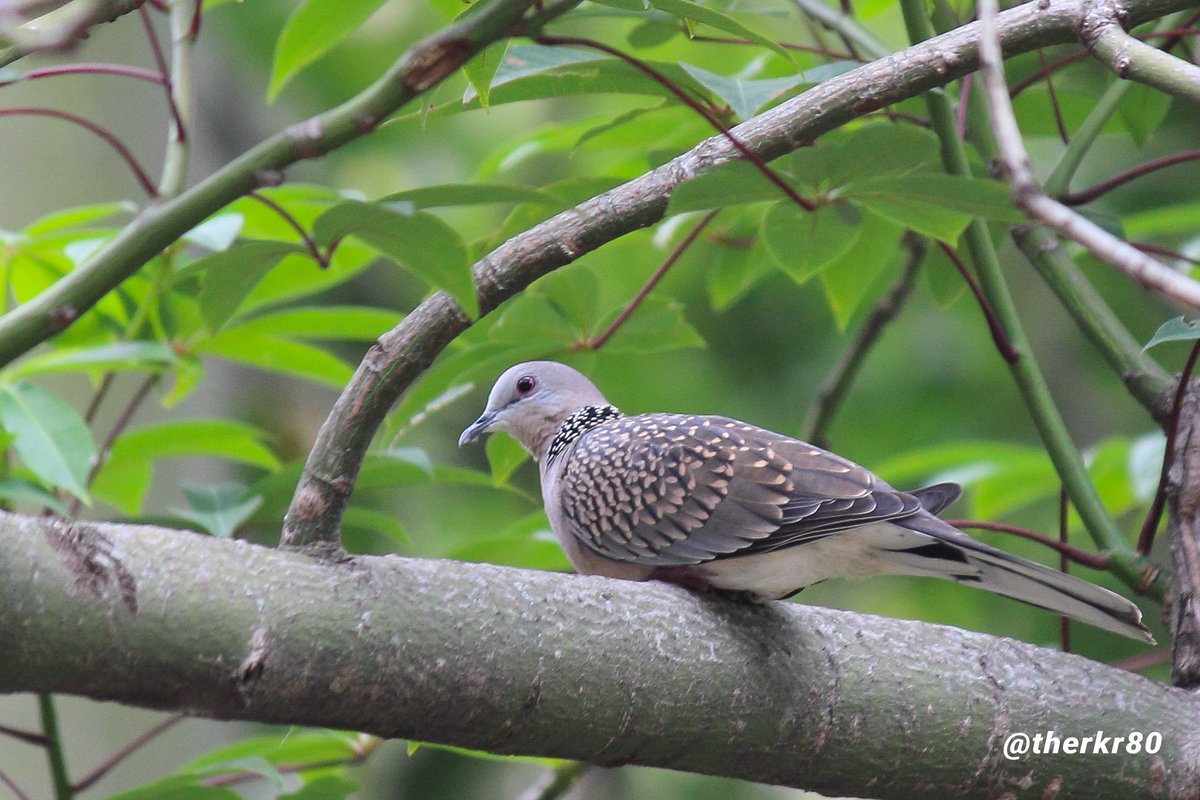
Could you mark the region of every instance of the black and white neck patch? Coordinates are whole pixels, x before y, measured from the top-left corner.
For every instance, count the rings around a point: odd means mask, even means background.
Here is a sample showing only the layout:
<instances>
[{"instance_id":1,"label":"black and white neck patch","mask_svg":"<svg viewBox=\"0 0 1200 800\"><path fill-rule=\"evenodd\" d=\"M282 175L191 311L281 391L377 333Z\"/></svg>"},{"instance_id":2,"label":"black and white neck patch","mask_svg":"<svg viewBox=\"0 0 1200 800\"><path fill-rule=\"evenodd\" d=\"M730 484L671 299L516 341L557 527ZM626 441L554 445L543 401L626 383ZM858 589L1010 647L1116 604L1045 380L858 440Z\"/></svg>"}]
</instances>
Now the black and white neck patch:
<instances>
[{"instance_id":1,"label":"black and white neck patch","mask_svg":"<svg viewBox=\"0 0 1200 800\"><path fill-rule=\"evenodd\" d=\"M571 444L588 431L607 421L621 417L622 413L614 405L600 405L596 406L585 406L574 412L564 419L558 428L547 452L547 463L549 464Z\"/></svg>"}]
</instances>

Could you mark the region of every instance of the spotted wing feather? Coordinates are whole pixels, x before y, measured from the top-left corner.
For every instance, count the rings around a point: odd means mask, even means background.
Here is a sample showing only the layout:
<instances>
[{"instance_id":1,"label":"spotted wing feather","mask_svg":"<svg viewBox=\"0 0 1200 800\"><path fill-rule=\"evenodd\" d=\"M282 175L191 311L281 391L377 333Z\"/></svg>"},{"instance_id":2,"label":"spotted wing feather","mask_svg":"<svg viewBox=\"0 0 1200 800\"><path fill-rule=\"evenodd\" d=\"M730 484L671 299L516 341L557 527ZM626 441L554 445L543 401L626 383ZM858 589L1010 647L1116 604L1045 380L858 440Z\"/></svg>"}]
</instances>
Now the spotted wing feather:
<instances>
[{"instance_id":1,"label":"spotted wing feather","mask_svg":"<svg viewBox=\"0 0 1200 800\"><path fill-rule=\"evenodd\" d=\"M817 540L838 531L878 521L909 516L922 510L919 497L893 491L863 468L816 447L741 422L720 417L650 414L612 420L587 431L574 445L562 470L560 501L564 516L574 535L595 552L617 560L660 566L695 564L728 556L765 552Z\"/></svg>"}]
</instances>

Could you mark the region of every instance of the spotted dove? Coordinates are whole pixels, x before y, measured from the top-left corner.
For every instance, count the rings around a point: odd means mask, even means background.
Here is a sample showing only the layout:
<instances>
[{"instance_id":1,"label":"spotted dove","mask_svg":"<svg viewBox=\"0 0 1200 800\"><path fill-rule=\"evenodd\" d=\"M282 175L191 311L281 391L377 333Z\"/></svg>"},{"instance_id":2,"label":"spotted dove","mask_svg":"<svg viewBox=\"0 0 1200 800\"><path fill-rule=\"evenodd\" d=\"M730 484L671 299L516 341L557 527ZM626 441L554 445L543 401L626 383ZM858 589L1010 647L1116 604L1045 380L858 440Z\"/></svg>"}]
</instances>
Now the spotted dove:
<instances>
[{"instance_id":1,"label":"spotted dove","mask_svg":"<svg viewBox=\"0 0 1200 800\"><path fill-rule=\"evenodd\" d=\"M969 584L1137 639L1153 642L1134 603L1105 589L979 542L935 516L960 496L958 484L944 483L908 492L897 491L863 467L810 444L726 417L662 413L627 416L618 411L585 376L565 365L547 360L514 365L496 380L483 414L461 434L461 446L492 430L514 435L538 463L545 510L558 540L578 572L630 580L661 579L693 587L735 591L757 601L784 598L827 578L895 574L939 577Z\"/></svg>"}]
</instances>

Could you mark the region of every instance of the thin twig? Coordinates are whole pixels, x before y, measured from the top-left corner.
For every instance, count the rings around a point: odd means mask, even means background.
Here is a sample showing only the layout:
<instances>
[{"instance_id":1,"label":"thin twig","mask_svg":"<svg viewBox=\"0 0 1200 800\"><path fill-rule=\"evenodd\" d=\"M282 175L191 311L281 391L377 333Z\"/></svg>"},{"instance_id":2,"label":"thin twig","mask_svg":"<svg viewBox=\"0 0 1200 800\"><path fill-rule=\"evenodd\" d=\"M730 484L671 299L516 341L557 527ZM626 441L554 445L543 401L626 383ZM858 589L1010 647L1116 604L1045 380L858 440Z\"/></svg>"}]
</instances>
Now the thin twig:
<instances>
[{"instance_id":1,"label":"thin twig","mask_svg":"<svg viewBox=\"0 0 1200 800\"><path fill-rule=\"evenodd\" d=\"M955 128L959 139L965 139L966 135L967 119L969 107L969 100L973 78L973 74L968 74L961 79L960 84L960 88L958 104L956 108L955 123Z\"/></svg>"},{"instance_id":2,"label":"thin twig","mask_svg":"<svg viewBox=\"0 0 1200 800\"><path fill-rule=\"evenodd\" d=\"M1200 283L1160 263L1047 195L1035 181L1004 80L1003 59L996 27L996 0L981 0L979 56L985 84L985 96L1002 167L1013 190L1014 201L1030 218L1044 223L1066 237L1082 245L1096 257L1124 273L1141 285L1194 308L1200 308ZM1106 30L1097 40L1111 44L1110 28L1120 28L1114 20L1101 26Z\"/></svg>"},{"instance_id":3,"label":"thin twig","mask_svg":"<svg viewBox=\"0 0 1200 800\"><path fill-rule=\"evenodd\" d=\"M1059 136L1064 145L1069 144L1069 137L1054 87L1052 77L1049 71L1045 71L1045 83L1055 122ZM1046 64L1043 49L1039 48L1037 52L1040 66L1045 70Z\"/></svg>"},{"instance_id":4,"label":"thin twig","mask_svg":"<svg viewBox=\"0 0 1200 800\"><path fill-rule=\"evenodd\" d=\"M581 346L594 350L600 349L618 330L685 251L693 244L703 230L720 211L716 209L705 213L668 254L660 265L622 310L600 334L583 342Z\"/></svg>"},{"instance_id":5,"label":"thin twig","mask_svg":"<svg viewBox=\"0 0 1200 800\"><path fill-rule=\"evenodd\" d=\"M1108 553L1093 553L1032 530L1009 524L984 520L948 519L947 522L955 527L990 530L1019 536L1042 544L1064 555L1073 562L1101 571L1107 570L1111 560Z\"/></svg>"},{"instance_id":6,"label":"thin twig","mask_svg":"<svg viewBox=\"0 0 1200 800\"><path fill-rule=\"evenodd\" d=\"M1139 671L1160 664L1169 662L1171 658L1171 648L1161 648L1133 655L1110 663L1110 666L1127 671Z\"/></svg>"},{"instance_id":7,"label":"thin twig","mask_svg":"<svg viewBox=\"0 0 1200 800\"><path fill-rule=\"evenodd\" d=\"M161 74L149 69L121 64L99 63L82 63L78 64L69 64L33 69L7 80L0 80L0 88L19 82L66 75L99 74L133 78L158 84L165 85L167 79Z\"/></svg>"},{"instance_id":8,"label":"thin twig","mask_svg":"<svg viewBox=\"0 0 1200 800\"><path fill-rule=\"evenodd\" d=\"M157 35L145 6L138 7L138 13L144 28L154 60L162 78L161 82L165 88L168 105L175 127L175 141L181 142L186 140L185 126L174 98L174 92L168 67Z\"/></svg>"},{"instance_id":9,"label":"thin twig","mask_svg":"<svg viewBox=\"0 0 1200 800\"><path fill-rule=\"evenodd\" d=\"M1014 98L1024 90L1038 83L1052 73L1070 64L1087 59L1090 54L1085 50L1080 50L1062 56L1048 64L1043 63L1038 70L1026 77L1013 83L1009 90L1010 98ZM1162 50L1169 51L1179 44L1185 37L1200 34L1200 29L1189 27L1191 23L1187 23L1185 26L1167 30L1141 33L1134 35L1140 39L1149 39L1161 37L1168 37L1159 45ZM1191 22L1195 22L1200 16L1199 14L1191 16Z\"/></svg>"},{"instance_id":10,"label":"thin twig","mask_svg":"<svg viewBox=\"0 0 1200 800\"><path fill-rule=\"evenodd\" d=\"M1181 252L1149 243L1137 242L1131 242L1132 246L1141 251L1159 256L1188 262L1196 265L1200 265L1200 257L1196 256L1190 256Z\"/></svg>"},{"instance_id":11,"label":"thin twig","mask_svg":"<svg viewBox=\"0 0 1200 800\"><path fill-rule=\"evenodd\" d=\"M118 750L84 777L75 782L72 788L75 793L83 792L106 775L114 768L139 749L160 735L186 717L184 713L178 713L161 720Z\"/></svg>"},{"instance_id":12,"label":"thin twig","mask_svg":"<svg viewBox=\"0 0 1200 800\"><path fill-rule=\"evenodd\" d=\"M158 374L152 374L145 378L126 404L103 441L98 447L90 465L83 485L89 486L102 466L109 451L116 439L124 430L159 378ZM80 498L74 497L69 508L69 516L74 517L78 514L81 504Z\"/></svg>"},{"instance_id":13,"label":"thin twig","mask_svg":"<svg viewBox=\"0 0 1200 800\"><path fill-rule=\"evenodd\" d=\"M827 445L826 432L844 397L865 361L866 356L886 327L898 314L911 291L921 262L926 252L926 239L910 235L906 239L907 252L906 261L900 275L874 305L850 344L844 351L816 394L801 428L801 438L820 446Z\"/></svg>"},{"instance_id":14,"label":"thin twig","mask_svg":"<svg viewBox=\"0 0 1200 800\"><path fill-rule=\"evenodd\" d=\"M1053 72L1072 63L1087 59L1089 54L1083 49L1058 58L1048 64L1043 61L1039 69L1025 78L1015 82L1009 89L1010 99L1014 99L1026 89L1039 83Z\"/></svg>"},{"instance_id":15,"label":"thin twig","mask_svg":"<svg viewBox=\"0 0 1200 800\"><path fill-rule=\"evenodd\" d=\"M0 770L0 781L10 789L18 800L31 800L30 795L26 794L7 774Z\"/></svg>"},{"instance_id":16,"label":"thin twig","mask_svg":"<svg viewBox=\"0 0 1200 800\"><path fill-rule=\"evenodd\" d=\"M153 183L131 152L115 135L105 128L78 115L56 109L37 107L14 107L0 109L0 116L45 116L64 120L84 128L106 141L116 151L129 167L145 192L152 198L157 197L157 191Z\"/></svg>"},{"instance_id":17,"label":"thin twig","mask_svg":"<svg viewBox=\"0 0 1200 800\"><path fill-rule=\"evenodd\" d=\"M779 46L785 49L811 53L835 60L843 60L864 61L851 54L834 50L818 45L808 45L790 42L776 42ZM713 36L696 34L689 37L691 41L710 43L760 46L758 42L742 38Z\"/></svg>"},{"instance_id":18,"label":"thin twig","mask_svg":"<svg viewBox=\"0 0 1200 800\"><path fill-rule=\"evenodd\" d=\"M1059 199L1064 205L1073 206L1085 204L1126 183L1161 169L1178 164L1200 159L1200 149L1194 149L1157 158L1134 167L1078 192L1061 195Z\"/></svg>"},{"instance_id":19,"label":"thin twig","mask_svg":"<svg viewBox=\"0 0 1200 800\"><path fill-rule=\"evenodd\" d=\"M938 246L948 257L967 284L983 314L995 347L1007 363L1012 364L1020 358L1020 351L1009 339L982 289L972 273L954 249L944 242L938 241Z\"/></svg>"},{"instance_id":20,"label":"thin twig","mask_svg":"<svg viewBox=\"0 0 1200 800\"><path fill-rule=\"evenodd\" d=\"M1145 555L1149 553L1158 527L1165 502L1165 495L1169 471L1174 461L1181 410L1200 350L1200 339L1196 339L1191 349L1176 386L1170 413L1165 425L1166 440L1159 480L1155 494L1140 531L1136 548L1138 553Z\"/></svg>"},{"instance_id":21,"label":"thin twig","mask_svg":"<svg viewBox=\"0 0 1200 800\"><path fill-rule=\"evenodd\" d=\"M535 42L549 46L573 45L599 50L623 61L661 85L669 91L679 100L703 118L728 141L738 152L791 200L806 211L815 211L816 204L802 196L727 128L721 121L700 103L691 97L663 73L646 63L602 42L582 37L539 35L532 37Z\"/></svg>"},{"instance_id":22,"label":"thin twig","mask_svg":"<svg viewBox=\"0 0 1200 800\"><path fill-rule=\"evenodd\" d=\"M43 735L39 733L12 728L0 725L0 735L8 736L32 745L44 747L49 744L49 739Z\"/></svg>"},{"instance_id":23,"label":"thin twig","mask_svg":"<svg viewBox=\"0 0 1200 800\"><path fill-rule=\"evenodd\" d=\"M322 253L321 249L302 224L284 207L272 199L258 192L251 192L248 196L269 208L284 220L300 237L305 247L320 267L324 268L328 266L332 252L328 254ZM331 241L330 250L332 250L334 245Z\"/></svg>"}]
</instances>

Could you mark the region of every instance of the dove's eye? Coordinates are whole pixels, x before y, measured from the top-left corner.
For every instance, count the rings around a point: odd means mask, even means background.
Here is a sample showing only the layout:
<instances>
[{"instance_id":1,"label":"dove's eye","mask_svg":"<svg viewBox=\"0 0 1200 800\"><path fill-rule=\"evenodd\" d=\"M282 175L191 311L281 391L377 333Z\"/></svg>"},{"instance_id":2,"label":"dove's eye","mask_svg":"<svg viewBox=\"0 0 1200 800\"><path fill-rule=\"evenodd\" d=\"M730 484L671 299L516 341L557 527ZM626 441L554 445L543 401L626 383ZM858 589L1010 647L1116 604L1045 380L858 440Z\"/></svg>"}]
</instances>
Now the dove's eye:
<instances>
[{"instance_id":1,"label":"dove's eye","mask_svg":"<svg viewBox=\"0 0 1200 800\"><path fill-rule=\"evenodd\" d=\"M531 375L526 375L519 378L516 383L516 392L519 397L523 397L527 396L533 392L537 385L536 379Z\"/></svg>"}]
</instances>

